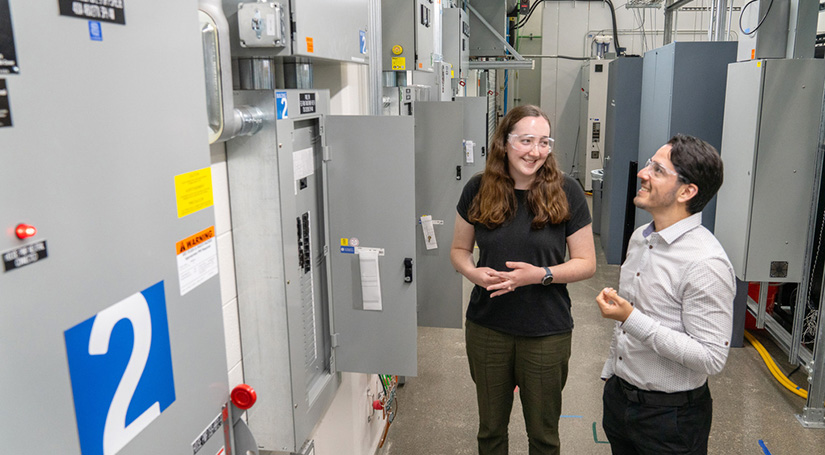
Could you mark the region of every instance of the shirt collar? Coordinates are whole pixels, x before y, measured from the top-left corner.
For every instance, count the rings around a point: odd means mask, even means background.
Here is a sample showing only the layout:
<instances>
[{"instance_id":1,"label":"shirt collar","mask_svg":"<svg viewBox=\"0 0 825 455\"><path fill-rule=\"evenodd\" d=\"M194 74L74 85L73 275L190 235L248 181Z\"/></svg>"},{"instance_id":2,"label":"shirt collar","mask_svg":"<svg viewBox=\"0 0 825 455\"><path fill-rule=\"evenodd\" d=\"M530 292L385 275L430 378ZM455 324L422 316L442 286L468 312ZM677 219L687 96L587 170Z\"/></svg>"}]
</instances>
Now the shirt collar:
<instances>
[{"instance_id":1,"label":"shirt collar","mask_svg":"<svg viewBox=\"0 0 825 455\"><path fill-rule=\"evenodd\" d=\"M701 225L701 212L699 212L689 216L656 233L668 244L670 244L685 233L700 225ZM644 237L647 238L654 230L654 222L650 222L643 232Z\"/></svg>"}]
</instances>

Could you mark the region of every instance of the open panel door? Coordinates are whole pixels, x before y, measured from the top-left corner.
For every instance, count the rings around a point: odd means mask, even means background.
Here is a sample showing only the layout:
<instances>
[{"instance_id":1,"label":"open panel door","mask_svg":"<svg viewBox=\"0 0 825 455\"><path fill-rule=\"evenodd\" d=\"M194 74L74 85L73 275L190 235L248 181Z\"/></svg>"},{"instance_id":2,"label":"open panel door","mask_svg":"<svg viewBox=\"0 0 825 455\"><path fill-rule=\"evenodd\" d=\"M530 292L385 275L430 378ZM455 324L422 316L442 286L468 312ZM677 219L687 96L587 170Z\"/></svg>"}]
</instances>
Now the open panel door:
<instances>
[{"instance_id":1,"label":"open panel door","mask_svg":"<svg viewBox=\"0 0 825 455\"><path fill-rule=\"evenodd\" d=\"M414 118L410 117L342 116L327 116L326 121L326 136L329 155L325 163L328 201L332 302L333 346L335 350L335 368L339 371L415 376L417 372L416 276L406 279L415 266L404 262L415 258L416 215L415 210Z\"/></svg>"}]
</instances>

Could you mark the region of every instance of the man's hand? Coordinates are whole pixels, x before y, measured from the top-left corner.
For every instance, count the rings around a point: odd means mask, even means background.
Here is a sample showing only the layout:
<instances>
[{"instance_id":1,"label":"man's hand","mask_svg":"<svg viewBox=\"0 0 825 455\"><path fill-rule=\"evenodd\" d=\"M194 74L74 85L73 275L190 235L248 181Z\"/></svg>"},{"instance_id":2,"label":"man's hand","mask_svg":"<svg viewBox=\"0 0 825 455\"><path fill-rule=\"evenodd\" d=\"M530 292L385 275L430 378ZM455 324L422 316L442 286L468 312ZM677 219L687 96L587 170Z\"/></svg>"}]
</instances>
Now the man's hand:
<instances>
[{"instance_id":1,"label":"man's hand","mask_svg":"<svg viewBox=\"0 0 825 455\"><path fill-rule=\"evenodd\" d=\"M605 288L596 296L596 301L598 304L603 318L612 319L621 322L627 321L626 320L634 309L632 305L626 300L619 296L613 288Z\"/></svg>"}]
</instances>

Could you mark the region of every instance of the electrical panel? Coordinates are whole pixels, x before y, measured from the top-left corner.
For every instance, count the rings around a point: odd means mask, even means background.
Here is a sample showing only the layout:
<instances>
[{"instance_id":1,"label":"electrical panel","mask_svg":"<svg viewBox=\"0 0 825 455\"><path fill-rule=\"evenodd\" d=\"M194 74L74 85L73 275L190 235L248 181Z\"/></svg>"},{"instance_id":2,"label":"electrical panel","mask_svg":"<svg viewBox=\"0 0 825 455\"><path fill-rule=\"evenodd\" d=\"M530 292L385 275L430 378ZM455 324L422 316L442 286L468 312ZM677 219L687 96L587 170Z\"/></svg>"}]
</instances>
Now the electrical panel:
<instances>
[{"instance_id":1,"label":"electrical panel","mask_svg":"<svg viewBox=\"0 0 825 455\"><path fill-rule=\"evenodd\" d=\"M256 57L305 57L354 63L368 63L367 41L369 10L369 0L351 0L344 2L337 0L302 0L298 1L274 0L263 2L222 0L223 9L229 24L231 40L231 51L233 58ZM331 21L318 19L323 17L336 18Z\"/></svg>"},{"instance_id":2,"label":"electrical panel","mask_svg":"<svg viewBox=\"0 0 825 455\"><path fill-rule=\"evenodd\" d=\"M586 192L592 190L591 171L603 168L603 159L604 143L602 132L606 115L607 103L607 93L609 60L591 60L582 65L581 86L581 125L578 149L576 153L577 171L576 175Z\"/></svg>"},{"instance_id":3,"label":"electrical panel","mask_svg":"<svg viewBox=\"0 0 825 455\"><path fill-rule=\"evenodd\" d=\"M447 8L443 10L443 57L445 62L449 62L452 66L452 72L451 77L454 82L453 90L458 92L459 84L465 83L468 76L469 66L469 41L470 37L469 20L467 13L463 9L457 8Z\"/></svg>"},{"instance_id":4,"label":"electrical panel","mask_svg":"<svg viewBox=\"0 0 825 455\"><path fill-rule=\"evenodd\" d=\"M32 452L71 454L217 453L231 450L226 353L218 270L217 235L207 134L203 57L197 12L193 3L155 0L104 3L55 2L48 6L24 0L0 0L0 164L8 190L0 196L0 257L0 331L3 335L0 380L7 393L1 418L4 451L17 454ZM151 55L151 66L135 55ZM44 96L45 87L59 88Z\"/></svg>"},{"instance_id":5,"label":"electrical panel","mask_svg":"<svg viewBox=\"0 0 825 455\"><path fill-rule=\"evenodd\" d=\"M382 67L384 71L415 71L432 73L435 69L435 15L440 14L439 5L429 0L382 0L382 26L383 60Z\"/></svg>"},{"instance_id":6,"label":"electrical panel","mask_svg":"<svg viewBox=\"0 0 825 455\"><path fill-rule=\"evenodd\" d=\"M814 195L821 106L825 81L825 61L811 59L770 59L729 64L722 143L725 166L724 182L718 194L717 209L725 215L717 217L715 234L724 247L740 280L764 282L802 282L809 227L808 219Z\"/></svg>"},{"instance_id":7,"label":"electrical panel","mask_svg":"<svg viewBox=\"0 0 825 455\"><path fill-rule=\"evenodd\" d=\"M464 317L462 310L462 277L450 263L450 250L456 214L456 206L466 182L474 175L484 170L486 159L486 97L457 97L454 102L416 102L414 107L415 125L415 197L417 214L419 221L416 231L416 270L418 277L418 326L462 328Z\"/></svg>"},{"instance_id":8,"label":"electrical panel","mask_svg":"<svg viewBox=\"0 0 825 455\"><path fill-rule=\"evenodd\" d=\"M329 93L325 90L236 91L235 103L260 108L265 118L260 133L227 141L227 160L245 380L258 389L258 404L247 411L248 423L263 450L297 452L330 404L340 383L339 371L416 375L416 285L413 273L415 253L415 199L409 194L414 186L413 117L329 116Z\"/></svg>"}]
</instances>

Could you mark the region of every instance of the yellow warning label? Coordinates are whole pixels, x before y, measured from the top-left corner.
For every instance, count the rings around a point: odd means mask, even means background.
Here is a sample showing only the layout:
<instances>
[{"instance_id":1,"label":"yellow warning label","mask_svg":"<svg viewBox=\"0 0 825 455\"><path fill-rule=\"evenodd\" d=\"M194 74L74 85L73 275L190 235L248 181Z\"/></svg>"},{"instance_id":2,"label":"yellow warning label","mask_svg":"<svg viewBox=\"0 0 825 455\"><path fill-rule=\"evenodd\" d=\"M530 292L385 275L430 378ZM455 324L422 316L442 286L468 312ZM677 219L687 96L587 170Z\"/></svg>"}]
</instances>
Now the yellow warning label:
<instances>
[{"instance_id":1,"label":"yellow warning label","mask_svg":"<svg viewBox=\"0 0 825 455\"><path fill-rule=\"evenodd\" d=\"M309 37L306 37L307 48L307 52L310 53L314 53L314 47L313 38Z\"/></svg>"},{"instance_id":2,"label":"yellow warning label","mask_svg":"<svg viewBox=\"0 0 825 455\"><path fill-rule=\"evenodd\" d=\"M176 254L180 254L190 249L215 237L215 231L214 226L210 226L210 227L176 243Z\"/></svg>"},{"instance_id":3,"label":"yellow warning label","mask_svg":"<svg viewBox=\"0 0 825 455\"><path fill-rule=\"evenodd\" d=\"M349 240L346 238L341 238L341 246L348 246L349 244Z\"/></svg>"},{"instance_id":4,"label":"yellow warning label","mask_svg":"<svg viewBox=\"0 0 825 455\"><path fill-rule=\"evenodd\" d=\"M757 67L761 67L761 63L763 62L759 61L757 63Z\"/></svg>"},{"instance_id":5,"label":"yellow warning label","mask_svg":"<svg viewBox=\"0 0 825 455\"><path fill-rule=\"evenodd\" d=\"M175 176L175 188L178 216L181 218L213 205L213 194L211 172L211 168L207 167L199 170Z\"/></svg>"},{"instance_id":6,"label":"yellow warning label","mask_svg":"<svg viewBox=\"0 0 825 455\"><path fill-rule=\"evenodd\" d=\"M391 60L392 70L406 70L405 57L393 57Z\"/></svg>"}]
</instances>

